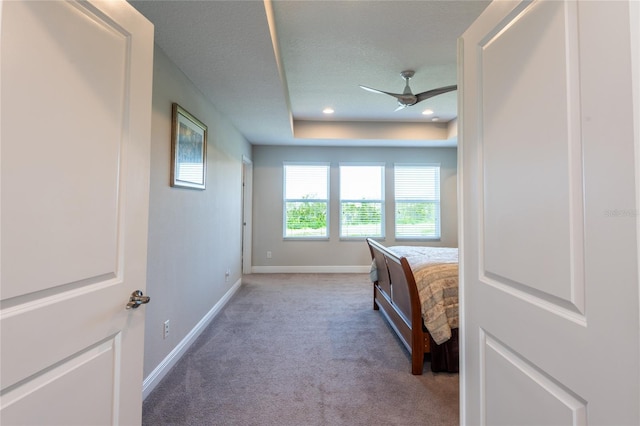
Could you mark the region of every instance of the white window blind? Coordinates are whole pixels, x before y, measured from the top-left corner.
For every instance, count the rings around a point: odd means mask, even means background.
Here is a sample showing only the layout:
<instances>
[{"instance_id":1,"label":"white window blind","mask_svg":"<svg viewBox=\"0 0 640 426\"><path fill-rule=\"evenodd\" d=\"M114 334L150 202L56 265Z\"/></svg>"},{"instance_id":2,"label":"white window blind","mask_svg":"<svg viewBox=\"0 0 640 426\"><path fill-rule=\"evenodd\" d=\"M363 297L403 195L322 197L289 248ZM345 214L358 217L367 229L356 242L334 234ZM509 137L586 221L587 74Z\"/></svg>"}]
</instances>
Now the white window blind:
<instances>
[{"instance_id":1,"label":"white window blind","mask_svg":"<svg viewBox=\"0 0 640 426\"><path fill-rule=\"evenodd\" d=\"M328 199L329 177L329 164L284 164L284 219L284 230L283 234L285 238L301 238L328 237Z\"/></svg>"},{"instance_id":2,"label":"white window blind","mask_svg":"<svg viewBox=\"0 0 640 426\"><path fill-rule=\"evenodd\" d=\"M394 168L395 208L395 230L396 238L419 238L431 239L440 238L440 165L418 165L396 164Z\"/></svg>"},{"instance_id":3,"label":"white window blind","mask_svg":"<svg viewBox=\"0 0 640 426\"><path fill-rule=\"evenodd\" d=\"M383 237L384 211L383 207L384 199L384 165L346 165L340 164L340 237Z\"/></svg>"}]
</instances>

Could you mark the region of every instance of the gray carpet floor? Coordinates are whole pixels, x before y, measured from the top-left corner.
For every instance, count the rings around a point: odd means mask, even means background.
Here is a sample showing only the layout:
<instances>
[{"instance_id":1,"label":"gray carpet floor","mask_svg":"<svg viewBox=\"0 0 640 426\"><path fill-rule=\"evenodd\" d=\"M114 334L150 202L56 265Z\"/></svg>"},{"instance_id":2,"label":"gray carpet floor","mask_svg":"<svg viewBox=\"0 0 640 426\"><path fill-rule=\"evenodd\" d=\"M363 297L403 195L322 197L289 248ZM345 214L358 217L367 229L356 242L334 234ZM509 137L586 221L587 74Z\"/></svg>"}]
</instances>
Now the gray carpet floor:
<instances>
[{"instance_id":1,"label":"gray carpet floor","mask_svg":"<svg viewBox=\"0 0 640 426\"><path fill-rule=\"evenodd\" d=\"M423 376L411 376L409 355L378 311L372 310L372 290L367 274L252 274L243 277L243 284L231 300L212 322L183 357L143 403L143 425L281 425L304 426L327 425L459 425L458 374L432 373L427 361Z\"/></svg>"}]
</instances>

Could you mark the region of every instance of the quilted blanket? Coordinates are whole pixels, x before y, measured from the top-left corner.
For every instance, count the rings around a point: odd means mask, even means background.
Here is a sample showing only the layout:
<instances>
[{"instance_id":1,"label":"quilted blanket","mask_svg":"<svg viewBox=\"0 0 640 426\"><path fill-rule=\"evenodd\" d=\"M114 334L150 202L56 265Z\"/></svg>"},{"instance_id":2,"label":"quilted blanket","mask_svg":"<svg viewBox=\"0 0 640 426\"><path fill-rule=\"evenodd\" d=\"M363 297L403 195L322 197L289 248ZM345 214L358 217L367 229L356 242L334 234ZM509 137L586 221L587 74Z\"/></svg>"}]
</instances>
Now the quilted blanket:
<instances>
[{"instance_id":1,"label":"quilted blanket","mask_svg":"<svg viewBox=\"0 0 640 426\"><path fill-rule=\"evenodd\" d=\"M458 328L458 248L452 248L407 246L393 246L387 248L398 255L406 258L413 272L420 298L423 321L425 326L437 344L445 343L451 336L451 329Z\"/></svg>"}]
</instances>

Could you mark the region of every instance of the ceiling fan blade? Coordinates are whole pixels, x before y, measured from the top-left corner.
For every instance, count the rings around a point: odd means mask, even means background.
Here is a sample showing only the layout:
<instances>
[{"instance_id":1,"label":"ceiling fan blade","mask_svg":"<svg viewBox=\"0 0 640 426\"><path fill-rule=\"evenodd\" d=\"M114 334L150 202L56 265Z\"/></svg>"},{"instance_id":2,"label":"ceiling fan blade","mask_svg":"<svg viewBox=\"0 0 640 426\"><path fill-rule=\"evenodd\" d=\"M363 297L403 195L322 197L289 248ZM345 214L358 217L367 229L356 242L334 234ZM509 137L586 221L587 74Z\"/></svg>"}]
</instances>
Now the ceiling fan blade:
<instances>
[{"instance_id":1,"label":"ceiling fan blade","mask_svg":"<svg viewBox=\"0 0 640 426\"><path fill-rule=\"evenodd\" d=\"M400 105L403 105L403 107L412 105L417 103L417 99L415 95L409 94L399 94L388 92L383 91L360 85L362 89L375 93L384 94L391 96L397 99Z\"/></svg>"},{"instance_id":2,"label":"ceiling fan blade","mask_svg":"<svg viewBox=\"0 0 640 426\"><path fill-rule=\"evenodd\" d=\"M417 103L435 96L452 91L457 90L457 85L451 85L426 91L415 95L417 99L416 103Z\"/></svg>"},{"instance_id":3,"label":"ceiling fan blade","mask_svg":"<svg viewBox=\"0 0 640 426\"><path fill-rule=\"evenodd\" d=\"M404 104L399 103L398 107L393 111L396 112L405 108L410 105Z\"/></svg>"},{"instance_id":4,"label":"ceiling fan blade","mask_svg":"<svg viewBox=\"0 0 640 426\"><path fill-rule=\"evenodd\" d=\"M363 89L374 93L385 94L395 97L401 96L403 95L398 94L390 93L392 92L387 92L372 88L365 86L361 85L359 86Z\"/></svg>"}]
</instances>

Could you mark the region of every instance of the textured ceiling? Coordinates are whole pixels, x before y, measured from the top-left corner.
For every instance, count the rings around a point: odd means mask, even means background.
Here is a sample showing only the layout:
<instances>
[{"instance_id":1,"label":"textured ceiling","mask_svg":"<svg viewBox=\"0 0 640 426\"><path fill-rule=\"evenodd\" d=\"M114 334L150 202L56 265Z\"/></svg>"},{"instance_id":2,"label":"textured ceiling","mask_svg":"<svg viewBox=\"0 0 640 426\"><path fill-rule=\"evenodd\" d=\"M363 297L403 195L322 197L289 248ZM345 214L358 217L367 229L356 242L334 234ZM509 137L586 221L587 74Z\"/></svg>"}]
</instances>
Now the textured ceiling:
<instances>
[{"instance_id":1,"label":"textured ceiling","mask_svg":"<svg viewBox=\"0 0 640 426\"><path fill-rule=\"evenodd\" d=\"M405 86L399 72L408 68L417 72L410 83L414 93L456 83L457 39L487 5L488 1L389 1L367 0L333 1L183 1L131 1L155 26L156 43L181 69L216 107L253 144L337 145L346 146L456 146L457 91L441 95L396 112L395 98L362 90L360 84L400 94ZM440 121L435 123L420 113L427 108L434 110ZM336 112L326 117L321 110L329 105Z\"/></svg>"}]
</instances>

